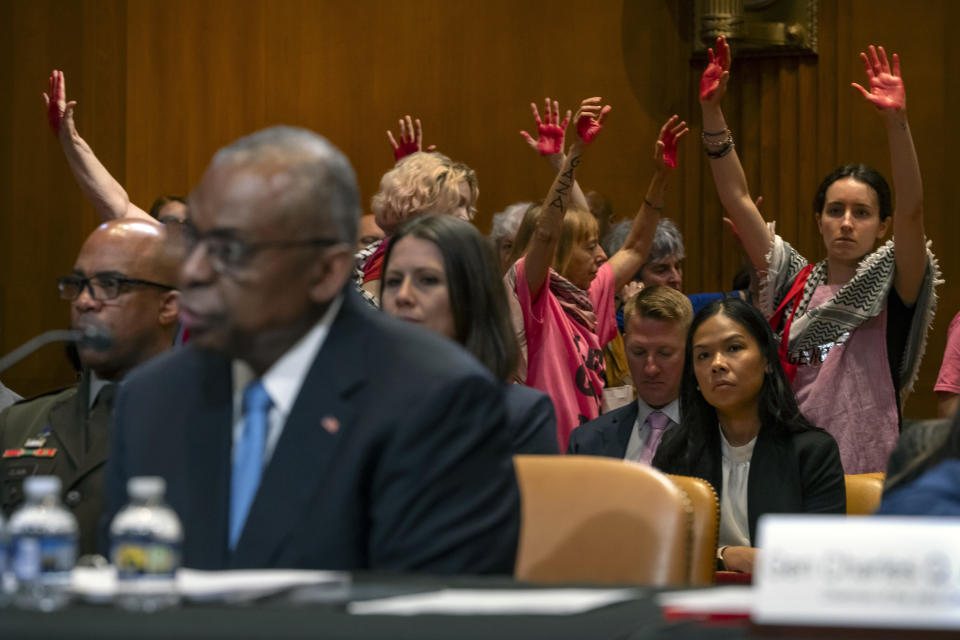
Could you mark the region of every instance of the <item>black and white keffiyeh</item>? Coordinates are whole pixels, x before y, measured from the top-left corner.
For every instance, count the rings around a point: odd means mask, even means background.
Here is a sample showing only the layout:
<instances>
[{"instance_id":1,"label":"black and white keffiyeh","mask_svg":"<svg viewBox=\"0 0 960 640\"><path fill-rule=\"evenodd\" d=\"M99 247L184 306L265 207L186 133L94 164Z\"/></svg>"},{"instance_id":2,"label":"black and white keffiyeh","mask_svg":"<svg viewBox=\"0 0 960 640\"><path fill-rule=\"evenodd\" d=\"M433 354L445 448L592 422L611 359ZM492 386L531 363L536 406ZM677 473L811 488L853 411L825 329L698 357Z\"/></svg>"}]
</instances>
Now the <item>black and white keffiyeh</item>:
<instances>
[{"instance_id":1,"label":"black and white keffiyeh","mask_svg":"<svg viewBox=\"0 0 960 640\"><path fill-rule=\"evenodd\" d=\"M866 321L881 314L894 281L895 271L894 241L890 240L862 260L854 276L831 299L812 310L807 310L815 289L827 282L827 264L825 260L815 265L808 278L790 328L788 351L792 353L817 350L826 345L845 342L850 333ZM934 316L936 305L935 287L942 282L939 265L927 242L927 270L917 299L897 385L902 394L912 390L926 344L927 332ZM771 223L772 245L767 257L769 266L766 274L760 274L759 308L766 318L770 318L789 291L797 275L809 262L775 232Z\"/></svg>"}]
</instances>

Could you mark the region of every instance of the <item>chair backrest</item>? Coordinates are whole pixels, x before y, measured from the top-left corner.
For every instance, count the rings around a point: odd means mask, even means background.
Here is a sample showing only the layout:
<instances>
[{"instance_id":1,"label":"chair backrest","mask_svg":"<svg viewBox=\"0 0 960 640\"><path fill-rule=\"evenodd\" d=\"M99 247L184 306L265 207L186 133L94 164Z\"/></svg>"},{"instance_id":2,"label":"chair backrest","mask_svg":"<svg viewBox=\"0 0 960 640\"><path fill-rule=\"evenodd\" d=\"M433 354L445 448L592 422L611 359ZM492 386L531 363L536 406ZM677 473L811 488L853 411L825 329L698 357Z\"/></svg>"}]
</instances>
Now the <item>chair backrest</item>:
<instances>
[{"instance_id":1,"label":"chair backrest","mask_svg":"<svg viewBox=\"0 0 960 640\"><path fill-rule=\"evenodd\" d=\"M667 475L686 494L691 503L692 511L690 534L689 583L693 585L709 585L713 583L717 565L716 554L720 515L720 506L718 497L712 485L703 479L679 475Z\"/></svg>"},{"instance_id":2,"label":"chair backrest","mask_svg":"<svg viewBox=\"0 0 960 640\"><path fill-rule=\"evenodd\" d=\"M847 515L869 515L874 513L880 505L883 489L884 473L865 473L845 475Z\"/></svg>"},{"instance_id":3,"label":"chair backrest","mask_svg":"<svg viewBox=\"0 0 960 640\"><path fill-rule=\"evenodd\" d=\"M516 455L514 459L521 494L522 522L515 577L520 580L536 582L576 582L610 584L682 585L687 582L687 548L690 508L686 495L663 474L647 466L611 458L588 456L552 456Z\"/></svg>"}]
</instances>

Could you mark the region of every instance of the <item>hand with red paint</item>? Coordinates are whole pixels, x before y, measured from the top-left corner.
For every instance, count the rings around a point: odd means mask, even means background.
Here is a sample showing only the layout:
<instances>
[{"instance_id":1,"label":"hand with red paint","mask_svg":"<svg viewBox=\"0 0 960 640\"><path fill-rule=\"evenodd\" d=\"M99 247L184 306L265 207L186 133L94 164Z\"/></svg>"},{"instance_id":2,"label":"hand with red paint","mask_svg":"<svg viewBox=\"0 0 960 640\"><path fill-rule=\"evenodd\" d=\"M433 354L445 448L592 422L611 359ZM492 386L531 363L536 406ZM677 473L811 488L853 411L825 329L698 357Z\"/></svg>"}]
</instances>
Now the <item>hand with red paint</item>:
<instances>
[{"instance_id":1,"label":"hand with red paint","mask_svg":"<svg viewBox=\"0 0 960 640\"><path fill-rule=\"evenodd\" d=\"M655 154L654 158L657 162L659 167L671 170L676 169L677 165L677 144L680 139L690 131L685 121L679 121L678 115L674 115L661 127L655 147Z\"/></svg>"},{"instance_id":2,"label":"hand with red paint","mask_svg":"<svg viewBox=\"0 0 960 640\"><path fill-rule=\"evenodd\" d=\"M884 48L870 45L867 53L860 53L866 72L870 87L869 91L857 83L851 83L852 87L860 91L862 96L882 111L905 111L905 90L901 75L899 58L897 54L893 53L893 66L891 70Z\"/></svg>"},{"instance_id":3,"label":"hand with red paint","mask_svg":"<svg viewBox=\"0 0 960 640\"><path fill-rule=\"evenodd\" d=\"M570 119L571 111L567 110L564 119L560 122L560 111L558 102L554 100L551 107L551 101L548 96L545 101L546 113L546 122L542 121L535 103L530 104L537 127L537 140L524 130L519 132L531 147L544 156L549 156L563 153L564 145L565 131Z\"/></svg>"},{"instance_id":4,"label":"hand with red paint","mask_svg":"<svg viewBox=\"0 0 960 640\"><path fill-rule=\"evenodd\" d=\"M718 37L716 43L716 55L713 48L708 48L708 64L701 77L700 90L700 103L718 103L725 93L731 64L731 54L729 46L724 37Z\"/></svg>"},{"instance_id":5,"label":"hand with red paint","mask_svg":"<svg viewBox=\"0 0 960 640\"><path fill-rule=\"evenodd\" d=\"M65 78L62 71L53 70L49 79L49 93L42 93L46 107L49 126L55 135L59 135L62 125L67 118L72 119L73 109L76 104L75 100L67 103L65 96Z\"/></svg>"},{"instance_id":6,"label":"hand with red paint","mask_svg":"<svg viewBox=\"0 0 960 640\"><path fill-rule=\"evenodd\" d=\"M603 126L603 121L612 108L609 104L601 107L602 101L602 97L592 97L583 100L576 114L575 119L579 138L587 145L598 135Z\"/></svg>"},{"instance_id":7,"label":"hand with red paint","mask_svg":"<svg viewBox=\"0 0 960 640\"><path fill-rule=\"evenodd\" d=\"M400 143L398 143L389 129L387 133L388 138L394 150L395 161L398 161L409 155L423 150L422 141L423 137L421 121L419 119L413 120L410 115L405 115L405 121L402 117L399 121ZM430 153L436 149L436 145L431 145L425 150ZM415 122L416 128L413 127Z\"/></svg>"}]
</instances>

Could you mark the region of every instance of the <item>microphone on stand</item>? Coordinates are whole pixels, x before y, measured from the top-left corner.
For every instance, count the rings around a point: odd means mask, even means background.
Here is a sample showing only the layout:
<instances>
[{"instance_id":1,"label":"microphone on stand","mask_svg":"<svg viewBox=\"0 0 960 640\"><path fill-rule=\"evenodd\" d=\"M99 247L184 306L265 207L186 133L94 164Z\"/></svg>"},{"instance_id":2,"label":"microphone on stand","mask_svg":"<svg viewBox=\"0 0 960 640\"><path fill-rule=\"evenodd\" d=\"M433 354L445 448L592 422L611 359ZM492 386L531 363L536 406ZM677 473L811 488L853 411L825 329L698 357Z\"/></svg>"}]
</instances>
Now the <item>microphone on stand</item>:
<instances>
[{"instance_id":1,"label":"microphone on stand","mask_svg":"<svg viewBox=\"0 0 960 640\"><path fill-rule=\"evenodd\" d=\"M33 338L0 359L0 373L33 353L42 347L55 342L73 342L80 346L98 351L109 349L113 343L112 334L106 329L97 325L88 325L81 329L69 330L51 330Z\"/></svg>"}]
</instances>

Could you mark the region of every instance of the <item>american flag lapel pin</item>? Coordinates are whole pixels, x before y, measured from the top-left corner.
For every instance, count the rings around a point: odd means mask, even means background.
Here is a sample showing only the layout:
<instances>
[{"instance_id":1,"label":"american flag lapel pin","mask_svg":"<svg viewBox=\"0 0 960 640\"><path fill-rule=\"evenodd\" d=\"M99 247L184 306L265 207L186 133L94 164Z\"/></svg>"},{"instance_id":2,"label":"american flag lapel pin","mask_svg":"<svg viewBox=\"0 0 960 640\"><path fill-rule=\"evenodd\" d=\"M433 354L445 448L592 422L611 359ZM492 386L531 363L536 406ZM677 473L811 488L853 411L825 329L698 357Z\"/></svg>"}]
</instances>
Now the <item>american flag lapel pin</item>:
<instances>
[{"instance_id":1,"label":"american flag lapel pin","mask_svg":"<svg viewBox=\"0 0 960 640\"><path fill-rule=\"evenodd\" d=\"M321 425L329 434L334 435L339 431L340 427L339 421L336 417L332 416L326 416L321 419Z\"/></svg>"}]
</instances>

